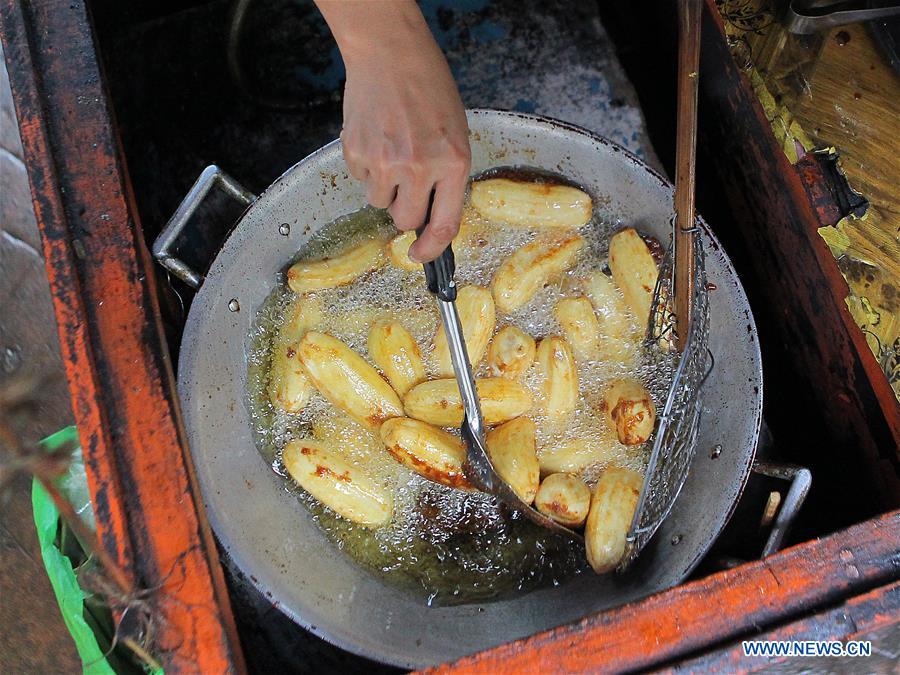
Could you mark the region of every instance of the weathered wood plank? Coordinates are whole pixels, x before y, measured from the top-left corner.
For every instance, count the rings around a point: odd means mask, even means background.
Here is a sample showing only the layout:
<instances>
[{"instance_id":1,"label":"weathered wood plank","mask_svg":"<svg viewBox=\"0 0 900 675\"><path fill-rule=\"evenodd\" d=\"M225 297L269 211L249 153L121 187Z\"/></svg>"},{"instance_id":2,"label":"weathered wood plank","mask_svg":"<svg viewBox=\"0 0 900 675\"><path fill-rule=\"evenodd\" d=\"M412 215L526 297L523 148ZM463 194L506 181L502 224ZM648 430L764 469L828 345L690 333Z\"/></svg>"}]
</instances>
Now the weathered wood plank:
<instances>
[{"instance_id":1,"label":"weathered wood plank","mask_svg":"<svg viewBox=\"0 0 900 675\"><path fill-rule=\"evenodd\" d=\"M766 0L753 0L744 3L720 2L728 35L735 40L736 59L749 62L758 77L755 84L764 89L774 130L791 136L799 129L804 142L815 148L835 148L851 186L871 202L866 218L850 218L835 229L823 230L853 294L847 300L855 319L867 334L877 357L891 349L900 338L900 299L897 280L900 276L900 207L895 188L900 178L900 166L896 161L899 124L895 109L900 92L900 80L865 23L845 25L811 35L790 35L777 19L778 8ZM900 371L894 369L892 383L900 398ZM836 221L825 221L823 225L836 225Z\"/></svg>"},{"instance_id":2,"label":"weathered wood plank","mask_svg":"<svg viewBox=\"0 0 900 675\"><path fill-rule=\"evenodd\" d=\"M680 662L668 671L675 673L728 673L777 667L784 672L789 663L806 672L887 672L896 666L896 660L900 654L900 644L881 644L892 627L900 627L900 582L894 582L850 599L839 606L752 637L755 640L782 641L858 641L867 640L873 643L873 658L828 656L811 658L778 656L774 657L746 656L740 641L700 657Z\"/></svg>"},{"instance_id":3,"label":"weathered wood plank","mask_svg":"<svg viewBox=\"0 0 900 675\"><path fill-rule=\"evenodd\" d=\"M900 505L900 406L881 368L843 300L849 292L838 265L817 229L821 226L796 168L788 161L745 74L733 63L720 17L708 0L700 71L702 120L699 152L708 177L713 175L733 217L726 227L718 231L727 249L741 251L743 280L751 290L766 368L799 373L795 389L767 389L767 411L772 427L785 438L798 430L797 419L826 420L827 434L803 425L789 442L811 444L796 447L794 460L814 465L824 484L847 483L860 511L872 514ZM812 504L820 497L811 493Z\"/></svg>"},{"instance_id":4,"label":"weathered wood plank","mask_svg":"<svg viewBox=\"0 0 900 675\"><path fill-rule=\"evenodd\" d=\"M427 671L434 673L471 673L490 672L496 675L534 673L616 672L652 668L687 656L707 646L756 634L762 629L813 612L839 599L900 578L900 557L896 548L900 537L900 511L896 511L819 540L804 543L762 560L707 577L621 608L515 642Z\"/></svg>"}]
</instances>

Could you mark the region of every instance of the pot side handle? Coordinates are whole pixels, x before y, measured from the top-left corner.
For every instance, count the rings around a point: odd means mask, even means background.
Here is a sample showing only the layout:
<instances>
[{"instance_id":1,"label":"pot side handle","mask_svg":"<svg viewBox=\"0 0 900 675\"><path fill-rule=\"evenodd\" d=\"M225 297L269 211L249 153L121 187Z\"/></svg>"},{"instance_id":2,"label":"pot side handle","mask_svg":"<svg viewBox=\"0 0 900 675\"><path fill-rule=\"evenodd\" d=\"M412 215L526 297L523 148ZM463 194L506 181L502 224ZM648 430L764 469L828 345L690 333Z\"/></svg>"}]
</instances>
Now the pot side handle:
<instances>
[{"instance_id":1,"label":"pot side handle","mask_svg":"<svg viewBox=\"0 0 900 675\"><path fill-rule=\"evenodd\" d=\"M173 249L176 241L196 210L213 187L217 186L226 194L248 207L256 201L257 197L216 165L209 165L202 172L153 244L152 251L154 257L164 268L194 289L199 288L203 281L204 277L191 268L174 254Z\"/></svg>"},{"instance_id":2,"label":"pot side handle","mask_svg":"<svg viewBox=\"0 0 900 675\"><path fill-rule=\"evenodd\" d=\"M812 480L812 473L807 468L791 464L761 461L755 461L751 470L755 473L790 482L790 487L774 518L767 542L760 557L764 558L778 551L781 547L782 541L791 527L810 489Z\"/></svg>"}]
</instances>

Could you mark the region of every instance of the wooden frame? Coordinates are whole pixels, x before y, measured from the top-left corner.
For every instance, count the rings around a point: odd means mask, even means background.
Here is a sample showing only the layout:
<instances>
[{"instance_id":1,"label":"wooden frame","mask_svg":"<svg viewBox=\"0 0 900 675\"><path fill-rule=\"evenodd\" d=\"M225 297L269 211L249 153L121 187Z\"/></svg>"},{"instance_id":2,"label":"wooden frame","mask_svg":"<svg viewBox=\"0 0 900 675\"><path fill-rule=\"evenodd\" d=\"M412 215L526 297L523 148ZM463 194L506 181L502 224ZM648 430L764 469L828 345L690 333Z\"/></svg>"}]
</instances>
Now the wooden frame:
<instances>
[{"instance_id":1,"label":"wooden frame","mask_svg":"<svg viewBox=\"0 0 900 675\"><path fill-rule=\"evenodd\" d=\"M743 565L650 597L642 601L590 617L429 671L436 673L465 673L488 672L498 675L528 672L617 672L654 669L701 652L707 647L758 633L763 629L816 612L844 598L900 579L900 562L897 558L897 543L900 539L900 510L823 539L804 543L763 560Z\"/></svg>"},{"instance_id":2,"label":"wooden frame","mask_svg":"<svg viewBox=\"0 0 900 675\"><path fill-rule=\"evenodd\" d=\"M701 128L698 163L707 168L698 179L724 195L729 217L722 217L718 234L727 249L751 252L742 271L749 286L766 290L753 306L764 350L764 367L802 373L793 392L767 391L767 413L778 412L771 402L781 396L786 419L779 425L783 430L798 421L790 406L810 408L828 422L826 433L808 431L819 447L807 449L797 460L805 463L811 455L819 460L819 469L839 472L870 513L900 507L900 406L888 381L844 301L850 292L835 259L817 228L833 223L822 222L803 181L804 173L788 161L745 74L735 64L726 41L723 23L713 0L706 0L700 67Z\"/></svg>"},{"instance_id":3,"label":"wooden frame","mask_svg":"<svg viewBox=\"0 0 900 675\"><path fill-rule=\"evenodd\" d=\"M900 582L894 582L854 597L835 607L831 607L813 615L753 636L754 640L784 641L805 640L830 641L870 640L873 644L873 653L880 639L884 639L884 645L896 653L896 631L900 630ZM792 664L787 656L745 658L741 642L736 642L721 647L712 652L680 662L673 667L673 671L690 673L733 672L754 667L768 670L819 672L853 672L853 659L848 662L835 661L835 657L820 657L819 662L805 657ZM869 672L879 672L878 664L863 660L858 663ZM891 656L889 651L884 655L885 671L895 666L896 662L890 662ZM891 648L891 634L884 635L891 629L895 630Z\"/></svg>"},{"instance_id":4,"label":"wooden frame","mask_svg":"<svg viewBox=\"0 0 900 675\"><path fill-rule=\"evenodd\" d=\"M154 266L144 243L94 49L88 12L83 2L37 3L4 0L0 5L3 41L61 343L101 544L116 559L137 588L159 589L151 595L160 618L157 645L167 670L213 673L243 670L243 661L216 547L205 516L181 422L173 374L161 327Z\"/></svg>"}]
</instances>

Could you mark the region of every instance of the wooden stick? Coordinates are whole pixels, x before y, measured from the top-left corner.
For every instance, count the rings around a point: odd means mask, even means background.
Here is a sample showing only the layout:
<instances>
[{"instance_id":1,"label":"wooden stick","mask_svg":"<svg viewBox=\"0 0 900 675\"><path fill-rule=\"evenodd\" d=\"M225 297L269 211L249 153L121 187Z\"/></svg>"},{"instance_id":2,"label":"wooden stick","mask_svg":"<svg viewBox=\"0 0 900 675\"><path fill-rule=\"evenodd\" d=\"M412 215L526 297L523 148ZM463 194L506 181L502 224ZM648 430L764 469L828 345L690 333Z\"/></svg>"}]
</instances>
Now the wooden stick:
<instances>
[{"instance_id":1,"label":"wooden stick","mask_svg":"<svg viewBox=\"0 0 900 675\"><path fill-rule=\"evenodd\" d=\"M703 0L679 0L679 38L677 84L677 126L675 192L674 201L676 215L675 228L675 281L676 345L681 352L686 345L693 307L695 212L695 192L697 113L700 37L700 22Z\"/></svg>"}]
</instances>

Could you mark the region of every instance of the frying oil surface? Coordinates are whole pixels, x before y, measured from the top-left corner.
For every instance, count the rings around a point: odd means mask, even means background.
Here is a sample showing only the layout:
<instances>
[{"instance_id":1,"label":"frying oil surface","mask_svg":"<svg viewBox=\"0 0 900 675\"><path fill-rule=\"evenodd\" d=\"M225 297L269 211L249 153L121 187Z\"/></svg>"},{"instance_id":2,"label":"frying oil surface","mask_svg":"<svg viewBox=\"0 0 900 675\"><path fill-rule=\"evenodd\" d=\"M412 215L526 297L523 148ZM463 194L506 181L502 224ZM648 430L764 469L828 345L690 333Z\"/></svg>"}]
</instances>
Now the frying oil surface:
<instances>
[{"instance_id":1,"label":"frying oil surface","mask_svg":"<svg viewBox=\"0 0 900 675\"><path fill-rule=\"evenodd\" d=\"M273 408L266 395L271 343L292 292L282 285L274 291L258 315L249 363L250 405L260 452L285 481L286 489L295 493L333 544L385 580L417 591L431 604L453 604L481 601L562 582L585 569L583 547L534 525L487 495L444 487L412 473L391 458L375 434L358 425L316 393L302 413L288 414ZM436 376L431 346L439 320L434 298L426 292L422 270L406 271L387 265L348 285L315 293L325 316L318 330L332 334L367 359L367 335L374 322L386 319L398 320L413 335L423 353L429 378ZM606 382L629 374L643 380L660 406L671 376L671 360L641 354L633 362L578 362L581 399L572 417L561 424L541 416L537 369L533 367L523 379L534 392L538 452L576 438L607 449L601 461L582 474L591 486L605 465L613 463L644 472L647 449L622 446L595 408ZM327 441L394 493L394 516L390 525L374 530L366 529L337 516L294 484L283 467L280 454L288 440L308 437ZM572 271L549 282L524 308L507 317L498 311L496 329L512 323L536 339L561 333L553 312L556 301L577 289L577 280L599 269L604 262L613 225L595 220L579 230L587 243ZM457 285L477 284L488 288L498 266L517 249L539 237L553 237L552 233L527 231L469 217L455 244ZM339 253L360 240L376 237L386 241L396 233L384 212L367 208L338 220L320 230L297 258L316 259ZM484 362L475 368L477 377L489 375Z\"/></svg>"}]
</instances>

